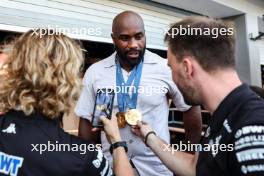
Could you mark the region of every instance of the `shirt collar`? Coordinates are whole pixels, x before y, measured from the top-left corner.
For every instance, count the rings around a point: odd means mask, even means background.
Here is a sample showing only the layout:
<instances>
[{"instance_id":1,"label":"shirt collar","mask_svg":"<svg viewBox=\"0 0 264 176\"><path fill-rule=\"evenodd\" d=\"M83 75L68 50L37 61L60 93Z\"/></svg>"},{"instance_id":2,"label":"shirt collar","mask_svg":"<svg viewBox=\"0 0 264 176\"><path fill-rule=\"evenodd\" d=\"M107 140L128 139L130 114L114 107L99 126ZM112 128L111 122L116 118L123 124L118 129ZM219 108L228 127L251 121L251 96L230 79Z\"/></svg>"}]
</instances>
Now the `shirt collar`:
<instances>
[{"instance_id":1,"label":"shirt collar","mask_svg":"<svg viewBox=\"0 0 264 176\"><path fill-rule=\"evenodd\" d=\"M146 49L145 52L144 56L144 60L143 64L157 64L158 62L156 58L154 58L158 56L154 56L156 55L150 52L150 51ZM105 68L109 68L115 66L116 63L115 62L116 50L112 55L107 58L106 59L104 65Z\"/></svg>"},{"instance_id":2,"label":"shirt collar","mask_svg":"<svg viewBox=\"0 0 264 176\"><path fill-rule=\"evenodd\" d=\"M243 102L243 100L247 99L247 98L252 92L246 84L242 84L229 93L219 105L209 121L208 125L211 129L211 133L214 133L218 131L223 125L224 120L227 119L230 114L238 104L239 102Z\"/></svg>"}]
</instances>

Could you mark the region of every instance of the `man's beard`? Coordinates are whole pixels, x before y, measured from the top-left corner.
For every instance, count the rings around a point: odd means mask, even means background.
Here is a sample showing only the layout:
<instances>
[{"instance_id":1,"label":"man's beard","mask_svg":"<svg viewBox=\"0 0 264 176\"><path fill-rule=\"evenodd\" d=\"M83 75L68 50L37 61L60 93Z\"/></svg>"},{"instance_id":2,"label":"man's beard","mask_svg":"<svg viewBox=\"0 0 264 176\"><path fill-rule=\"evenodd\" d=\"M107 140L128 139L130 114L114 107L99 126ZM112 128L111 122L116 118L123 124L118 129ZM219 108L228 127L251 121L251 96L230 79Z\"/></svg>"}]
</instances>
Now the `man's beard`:
<instances>
[{"instance_id":1,"label":"man's beard","mask_svg":"<svg viewBox=\"0 0 264 176\"><path fill-rule=\"evenodd\" d=\"M201 101L198 97L197 94L197 88L194 88L190 86L186 86L179 84L177 84L178 88L182 94L185 102L187 104L193 106L201 105Z\"/></svg>"},{"instance_id":2,"label":"man's beard","mask_svg":"<svg viewBox=\"0 0 264 176\"><path fill-rule=\"evenodd\" d=\"M132 67L133 67L139 64L143 58L145 53L146 45L142 50L132 49L126 50L128 51L123 52L116 47L116 51L119 57L122 61L126 63ZM135 59L131 59L127 56L129 52L133 52L131 51L135 51L139 53L138 57Z\"/></svg>"}]
</instances>

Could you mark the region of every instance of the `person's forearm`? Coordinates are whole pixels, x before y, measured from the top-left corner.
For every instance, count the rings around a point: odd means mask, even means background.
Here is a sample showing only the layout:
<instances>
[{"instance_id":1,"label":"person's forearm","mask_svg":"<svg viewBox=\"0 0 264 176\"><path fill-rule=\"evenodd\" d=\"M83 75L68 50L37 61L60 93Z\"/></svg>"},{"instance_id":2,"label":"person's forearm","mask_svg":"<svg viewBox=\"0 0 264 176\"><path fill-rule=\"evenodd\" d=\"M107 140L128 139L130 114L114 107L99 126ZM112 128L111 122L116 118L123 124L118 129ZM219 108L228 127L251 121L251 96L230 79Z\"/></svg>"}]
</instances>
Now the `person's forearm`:
<instances>
[{"instance_id":1,"label":"person's forearm","mask_svg":"<svg viewBox=\"0 0 264 176\"><path fill-rule=\"evenodd\" d=\"M188 111L183 113L183 118L185 133L185 139L186 141L190 141L190 143L194 144L199 143L201 137L202 127L202 122L201 111L199 106L194 106Z\"/></svg>"},{"instance_id":2,"label":"person's forearm","mask_svg":"<svg viewBox=\"0 0 264 176\"><path fill-rule=\"evenodd\" d=\"M130 164L125 150L124 147L118 147L114 149L112 154L113 160L113 164L114 172L116 176L124 176L124 175L128 176L132 176L133 174L133 170ZM115 135L111 137L110 137L109 141L110 139L111 144L113 144L121 141L121 137L119 133L115 133Z\"/></svg>"},{"instance_id":3,"label":"person's forearm","mask_svg":"<svg viewBox=\"0 0 264 176\"><path fill-rule=\"evenodd\" d=\"M87 141L93 142L94 143L98 143L96 144L100 143L99 136L100 138L100 131L92 131L92 125L90 121L86 119L80 118L79 125L78 136L83 139Z\"/></svg>"},{"instance_id":4,"label":"person's forearm","mask_svg":"<svg viewBox=\"0 0 264 176\"><path fill-rule=\"evenodd\" d=\"M171 147L169 147L170 149L169 151L165 142L155 135L153 134L152 134L148 136L147 143L148 145L152 150L161 160L164 164L166 166L176 175L179 176L194 176L196 172L195 173L196 164L196 160L194 156L195 155L193 155L178 151L171 151Z\"/></svg>"},{"instance_id":5,"label":"person's forearm","mask_svg":"<svg viewBox=\"0 0 264 176\"><path fill-rule=\"evenodd\" d=\"M129 160L127 156L124 148L123 147L119 147L115 149L114 148L112 156L113 158L113 165L114 171L116 176L133 176L133 170L129 162Z\"/></svg>"}]
</instances>

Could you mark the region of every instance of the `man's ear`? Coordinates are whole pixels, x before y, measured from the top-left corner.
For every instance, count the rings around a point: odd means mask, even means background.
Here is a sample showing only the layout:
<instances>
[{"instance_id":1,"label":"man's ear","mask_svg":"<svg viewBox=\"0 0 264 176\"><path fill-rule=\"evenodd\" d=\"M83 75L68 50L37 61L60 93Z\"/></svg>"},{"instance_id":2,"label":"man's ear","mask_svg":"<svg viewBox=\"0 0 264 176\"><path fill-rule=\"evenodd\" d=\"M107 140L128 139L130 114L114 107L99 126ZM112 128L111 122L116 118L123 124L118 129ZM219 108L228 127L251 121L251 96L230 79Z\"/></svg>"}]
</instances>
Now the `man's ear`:
<instances>
[{"instance_id":1,"label":"man's ear","mask_svg":"<svg viewBox=\"0 0 264 176\"><path fill-rule=\"evenodd\" d=\"M115 47L115 37L113 33L111 33L111 36L114 47Z\"/></svg>"},{"instance_id":2,"label":"man's ear","mask_svg":"<svg viewBox=\"0 0 264 176\"><path fill-rule=\"evenodd\" d=\"M113 33L111 33L111 37L114 44L115 42L115 37Z\"/></svg>"},{"instance_id":3,"label":"man's ear","mask_svg":"<svg viewBox=\"0 0 264 176\"><path fill-rule=\"evenodd\" d=\"M193 65L194 66L190 57L187 57L183 59L183 64L184 74L185 74L187 78L189 78L193 77L194 69Z\"/></svg>"}]
</instances>

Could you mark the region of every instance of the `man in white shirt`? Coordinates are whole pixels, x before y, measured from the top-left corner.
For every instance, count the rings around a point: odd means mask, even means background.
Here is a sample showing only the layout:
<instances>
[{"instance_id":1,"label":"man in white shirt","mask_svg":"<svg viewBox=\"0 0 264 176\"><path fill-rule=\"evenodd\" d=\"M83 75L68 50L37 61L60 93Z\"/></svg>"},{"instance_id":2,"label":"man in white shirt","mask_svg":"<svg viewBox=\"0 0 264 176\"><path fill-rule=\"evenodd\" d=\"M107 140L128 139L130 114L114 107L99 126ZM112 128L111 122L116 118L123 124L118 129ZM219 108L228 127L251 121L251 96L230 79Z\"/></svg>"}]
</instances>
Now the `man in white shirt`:
<instances>
[{"instance_id":1,"label":"man in white shirt","mask_svg":"<svg viewBox=\"0 0 264 176\"><path fill-rule=\"evenodd\" d=\"M167 61L159 56L145 49L146 47L146 40L144 26L142 18L134 12L126 11L117 15L113 21L112 32L112 38L117 51L107 58L94 64L86 71L83 82L84 86L83 90L76 107L75 112L80 117L79 135L85 139L98 142L98 132L92 132L91 120L94 106L96 91L101 88L116 88L119 84L118 79L121 73L125 84L130 77L134 69L137 69L136 74L140 75L139 80L134 79L132 82L137 90L138 94L129 93L129 97L135 96L135 101L131 103L133 107L126 107L122 110L120 103L120 96L116 96L114 101L113 114L130 109L136 109L140 111L142 115L142 120L150 124L162 139L169 143L170 138L169 134L168 123L169 103L168 99L171 98L177 109L184 112L183 117L185 122L186 132L190 134L190 138L191 142L198 142L201 134L201 119L200 112L198 107L191 107L185 104L183 97L175 84L173 83L170 70L167 65ZM172 174L155 155L140 139L131 132L131 127L127 124L124 128L120 128L121 136L128 143L128 156L135 169L139 175L149 176L172 175ZM101 132L101 139L103 150L108 159L112 159L109 153L109 147L104 132ZM135 82L139 82L139 86L135 86ZM142 70L138 71L140 66L142 66ZM131 102L126 102L129 106ZM118 70L120 64L120 73Z\"/></svg>"}]
</instances>

